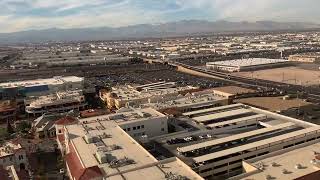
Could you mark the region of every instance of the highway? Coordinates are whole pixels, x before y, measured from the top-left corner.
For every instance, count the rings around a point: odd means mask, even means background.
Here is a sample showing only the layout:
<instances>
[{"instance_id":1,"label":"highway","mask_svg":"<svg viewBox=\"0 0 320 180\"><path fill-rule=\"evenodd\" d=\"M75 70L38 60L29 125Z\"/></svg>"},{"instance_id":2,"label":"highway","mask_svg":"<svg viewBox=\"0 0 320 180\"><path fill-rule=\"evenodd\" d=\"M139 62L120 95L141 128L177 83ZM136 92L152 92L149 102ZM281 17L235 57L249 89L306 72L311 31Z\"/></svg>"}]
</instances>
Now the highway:
<instances>
[{"instance_id":1,"label":"highway","mask_svg":"<svg viewBox=\"0 0 320 180\"><path fill-rule=\"evenodd\" d=\"M219 72L189 65L178 62L168 61L168 65L174 66L176 67L180 66L185 68L217 77L233 83L248 87L252 87L252 88L269 90L272 89L279 92L281 91L283 92L295 94L297 93L302 94L306 97L311 101L318 103L320 102L320 92L318 88L304 87L306 86L288 84L284 83L258 79L246 77L238 76L227 73Z\"/></svg>"}]
</instances>

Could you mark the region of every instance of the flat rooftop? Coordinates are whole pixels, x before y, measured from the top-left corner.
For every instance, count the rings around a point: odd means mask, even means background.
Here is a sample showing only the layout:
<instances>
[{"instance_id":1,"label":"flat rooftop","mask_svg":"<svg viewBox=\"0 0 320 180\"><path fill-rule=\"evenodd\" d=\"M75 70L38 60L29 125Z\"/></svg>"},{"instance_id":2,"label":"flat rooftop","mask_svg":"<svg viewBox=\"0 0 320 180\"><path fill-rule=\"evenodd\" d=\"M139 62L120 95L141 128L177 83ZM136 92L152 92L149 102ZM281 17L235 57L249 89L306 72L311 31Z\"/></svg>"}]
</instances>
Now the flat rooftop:
<instances>
[{"instance_id":1,"label":"flat rooftop","mask_svg":"<svg viewBox=\"0 0 320 180\"><path fill-rule=\"evenodd\" d=\"M301 99L294 98L286 100L283 100L283 96L280 97L255 97L240 99L235 100L235 102L246 104L252 106L259 108L264 109L271 111L280 111L289 110L287 109L298 107L310 105L312 103L306 102Z\"/></svg>"},{"instance_id":2,"label":"flat rooftop","mask_svg":"<svg viewBox=\"0 0 320 180\"><path fill-rule=\"evenodd\" d=\"M147 179L151 177L156 177L156 179L166 179L167 176L187 177L196 180L202 178L191 170L192 169L183 163L183 162L176 158L160 162L156 159L137 142L118 126L116 122L108 119L99 119L87 118L87 122L80 124L69 125L65 127L73 146L84 167L89 167L98 166L104 173L108 179L133 179L131 180L140 179ZM105 154L110 158L118 160L129 160L134 163L123 164L116 167L111 166L109 162L99 162L96 154L98 153L102 155ZM87 143L85 139L87 137L98 137L99 141L92 143ZM90 122L89 119L93 119Z\"/></svg>"},{"instance_id":3,"label":"flat rooftop","mask_svg":"<svg viewBox=\"0 0 320 180\"><path fill-rule=\"evenodd\" d=\"M319 165L319 160L317 160L317 154L320 149L320 144L318 143L308 146L299 148L288 152L276 155L266 158L260 160L252 163L248 162L256 171L251 175L246 176L240 179L249 179L256 180L265 179L267 174L276 179L280 179L285 177L287 179L295 179L320 170ZM263 164L263 170L257 170ZM301 168L295 167L300 163Z\"/></svg>"},{"instance_id":4,"label":"flat rooftop","mask_svg":"<svg viewBox=\"0 0 320 180\"><path fill-rule=\"evenodd\" d=\"M189 165L193 165L220 157L254 148L266 146L272 143L276 143L281 142L289 138L297 137L307 133L316 133L320 132L320 126L300 120L285 116L242 104L234 104L213 108L209 108L210 110L204 110L189 112L187 113L195 116L191 118L195 121L200 120L199 122L211 121L202 128L188 132L174 134L170 136L170 134L165 137L161 137L155 140L163 147L180 158ZM203 116L203 112L208 113ZM219 128L214 127L219 126Z\"/></svg>"},{"instance_id":5,"label":"flat rooftop","mask_svg":"<svg viewBox=\"0 0 320 180\"><path fill-rule=\"evenodd\" d=\"M289 62L288 60L280 59L274 59L256 58L252 58L248 59L240 59L232 60L222 61L212 62L208 62L207 65L225 66L236 67L246 67L262 65L272 64L285 63Z\"/></svg>"},{"instance_id":6,"label":"flat rooftop","mask_svg":"<svg viewBox=\"0 0 320 180\"><path fill-rule=\"evenodd\" d=\"M80 118L80 122L93 122L99 120L105 121L105 120L109 121L113 121L119 125L129 123L133 121L141 121L150 118L165 117L165 115L151 108L145 108L141 109L126 109L115 114L110 114L92 117L81 119Z\"/></svg>"},{"instance_id":7,"label":"flat rooftop","mask_svg":"<svg viewBox=\"0 0 320 180\"><path fill-rule=\"evenodd\" d=\"M143 106L150 107L152 107L156 109L164 109L174 107L180 108L187 107L192 107L196 108L200 106L209 106L210 104L214 106L215 102L226 99L222 97L214 95L211 91L210 93L200 94L189 94L185 96L181 95L181 94L168 100L158 101L157 102L144 104Z\"/></svg>"},{"instance_id":8,"label":"flat rooftop","mask_svg":"<svg viewBox=\"0 0 320 180\"><path fill-rule=\"evenodd\" d=\"M215 91L223 92L226 93L235 95L240 94L255 93L256 91L252 89L245 88L237 86L222 86L224 87L219 87L212 89Z\"/></svg>"},{"instance_id":9,"label":"flat rooftop","mask_svg":"<svg viewBox=\"0 0 320 180\"><path fill-rule=\"evenodd\" d=\"M3 83L0 83L0 88L6 88L23 87L28 87L46 85L56 85L63 84L67 82L80 82L84 80L84 78L80 77L73 76L69 76L67 77L56 77L45 79L28 80L24 81L19 81Z\"/></svg>"}]
</instances>

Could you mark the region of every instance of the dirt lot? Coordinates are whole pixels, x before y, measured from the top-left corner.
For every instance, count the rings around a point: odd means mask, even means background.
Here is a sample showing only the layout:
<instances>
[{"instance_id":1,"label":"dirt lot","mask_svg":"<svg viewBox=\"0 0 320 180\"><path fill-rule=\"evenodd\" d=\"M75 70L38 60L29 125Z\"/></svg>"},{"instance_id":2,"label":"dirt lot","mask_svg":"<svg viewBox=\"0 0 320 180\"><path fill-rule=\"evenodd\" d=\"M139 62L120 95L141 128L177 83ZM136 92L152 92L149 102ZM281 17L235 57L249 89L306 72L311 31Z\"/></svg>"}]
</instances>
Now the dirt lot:
<instances>
[{"instance_id":1,"label":"dirt lot","mask_svg":"<svg viewBox=\"0 0 320 180\"><path fill-rule=\"evenodd\" d=\"M304 100L294 98L294 99L287 100L283 100L282 97L252 97L254 98L249 98L239 99L235 101L237 102L247 104L252 106L271 111L282 111L287 110L291 108L310 105L310 103L306 102L302 101Z\"/></svg>"},{"instance_id":2,"label":"dirt lot","mask_svg":"<svg viewBox=\"0 0 320 180\"><path fill-rule=\"evenodd\" d=\"M319 85L320 83L320 69L319 71L313 70L309 70L296 67L282 67L284 68L279 68L263 70L260 70L252 72L241 72L235 73L235 74L243 76L256 78L259 79L269 80L278 82L282 82L292 84L302 85L306 86L315 85Z\"/></svg>"}]
</instances>

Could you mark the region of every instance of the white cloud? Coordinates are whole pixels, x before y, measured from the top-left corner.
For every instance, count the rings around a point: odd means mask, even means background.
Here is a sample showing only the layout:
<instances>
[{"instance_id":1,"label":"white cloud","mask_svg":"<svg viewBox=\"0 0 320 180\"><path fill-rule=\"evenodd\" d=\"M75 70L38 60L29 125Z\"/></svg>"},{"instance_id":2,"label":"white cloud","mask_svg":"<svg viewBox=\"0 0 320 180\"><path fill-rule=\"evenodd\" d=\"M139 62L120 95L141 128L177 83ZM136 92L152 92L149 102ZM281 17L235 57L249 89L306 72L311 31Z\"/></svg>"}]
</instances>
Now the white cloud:
<instances>
[{"instance_id":1,"label":"white cloud","mask_svg":"<svg viewBox=\"0 0 320 180\"><path fill-rule=\"evenodd\" d=\"M250 21L263 20L292 21L302 21L319 22L318 18L320 14L317 9L320 4L320 0L222 0L0 0L0 6L2 9L0 12L0 32L9 32L30 29L39 29L56 27L61 28L75 28L96 26L120 26L144 23L155 23L169 21L173 21L179 19L191 19L194 17L202 17L209 20L246 20ZM166 9L164 8L173 4L175 7Z\"/></svg>"}]
</instances>

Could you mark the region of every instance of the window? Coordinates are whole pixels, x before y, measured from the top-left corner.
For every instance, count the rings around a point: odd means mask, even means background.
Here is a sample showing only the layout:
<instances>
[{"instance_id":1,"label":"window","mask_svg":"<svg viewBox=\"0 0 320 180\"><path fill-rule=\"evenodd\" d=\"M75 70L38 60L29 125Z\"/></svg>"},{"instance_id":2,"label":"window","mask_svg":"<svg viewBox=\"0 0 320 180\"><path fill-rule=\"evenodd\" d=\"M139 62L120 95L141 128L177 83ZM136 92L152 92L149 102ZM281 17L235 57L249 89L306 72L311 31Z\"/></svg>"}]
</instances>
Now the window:
<instances>
[{"instance_id":1,"label":"window","mask_svg":"<svg viewBox=\"0 0 320 180\"><path fill-rule=\"evenodd\" d=\"M161 131L164 131L164 128L161 128Z\"/></svg>"},{"instance_id":2,"label":"window","mask_svg":"<svg viewBox=\"0 0 320 180\"><path fill-rule=\"evenodd\" d=\"M144 125L141 125L142 130L144 127Z\"/></svg>"},{"instance_id":3,"label":"window","mask_svg":"<svg viewBox=\"0 0 320 180\"><path fill-rule=\"evenodd\" d=\"M133 127L133 130L136 130L136 127Z\"/></svg>"},{"instance_id":4,"label":"window","mask_svg":"<svg viewBox=\"0 0 320 180\"><path fill-rule=\"evenodd\" d=\"M131 131L131 128L127 128L127 131Z\"/></svg>"},{"instance_id":5,"label":"window","mask_svg":"<svg viewBox=\"0 0 320 180\"><path fill-rule=\"evenodd\" d=\"M137 126L137 129L140 129L140 126Z\"/></svg>"},{"instance_id":6,"label":"window","mask_svg":"<svg viewBox=\"0 0 320 180\"><path fill-rule=\"evenodd\" d=\"M60 130L57 132L62 133L62 131Z\"/></svg>"},{"instance_id":7,"label":"window","mask_svg":"<svg viewBox=\"0 0 320 180\"><path fill-rule=\"evenodd\" d=\"M125 127L123 130L126 131Z\"/></svg>"}]
</instances>

